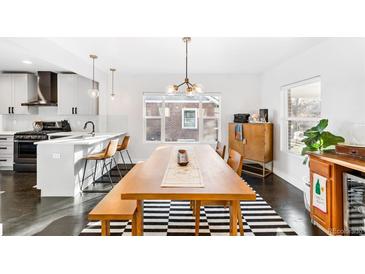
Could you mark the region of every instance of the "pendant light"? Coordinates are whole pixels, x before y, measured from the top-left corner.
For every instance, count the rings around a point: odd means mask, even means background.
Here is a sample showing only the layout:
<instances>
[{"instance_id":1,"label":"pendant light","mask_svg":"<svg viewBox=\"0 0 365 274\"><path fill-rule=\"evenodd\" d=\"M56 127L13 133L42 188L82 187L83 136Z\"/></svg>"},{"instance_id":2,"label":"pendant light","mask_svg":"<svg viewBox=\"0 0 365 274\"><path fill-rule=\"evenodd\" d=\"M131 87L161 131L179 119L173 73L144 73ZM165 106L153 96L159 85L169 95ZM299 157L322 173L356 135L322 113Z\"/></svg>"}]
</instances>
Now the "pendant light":
<instances>
[{"instance_id":1,"label":"pendant light","mask_svg":"<svg viewBox=\"0 0 365 274\"><path fill-rule=\"evenodd\" d=\"M93 72L92 87L88 91L90 97L95 98L99 96L99 90L97 85L95 81L95 59L99 58L96 55L92 54L89 55L89 56L92 60L93 68Z\"/></svg>"},{"instance_id":2,"label":"pendant light","mask_svg":"<svg viewBox=\"0 0 365 274\"><path fill-rule=\"evenodd\" d=\"M187 86L184 93L181 92L180 94L186 95L188 96L192 96L196 93L202 93L202 89L201 85L191 83L188 77L188 45L191 41L191 37L183 37L183 39L182 39L185 44L185 49L186 57L185 55L186 66L185 73L185 77L184 81L180 84L176 85L172 85L168 87L167 94L174 95L175 95L179 94L179 88L183 86Z\"/></svg>"},{"instance_id":3,"label":"pendant light","mask_svg":"<svg viewBox=\"0 0 365 274\"><path fill-rule=\"evenodd\" d=\"M111 68L110 67L111 75L111 100L114 100L115 99L114 84L114 74L116 70L117 69Z\"/></svg>"}]
</instances>

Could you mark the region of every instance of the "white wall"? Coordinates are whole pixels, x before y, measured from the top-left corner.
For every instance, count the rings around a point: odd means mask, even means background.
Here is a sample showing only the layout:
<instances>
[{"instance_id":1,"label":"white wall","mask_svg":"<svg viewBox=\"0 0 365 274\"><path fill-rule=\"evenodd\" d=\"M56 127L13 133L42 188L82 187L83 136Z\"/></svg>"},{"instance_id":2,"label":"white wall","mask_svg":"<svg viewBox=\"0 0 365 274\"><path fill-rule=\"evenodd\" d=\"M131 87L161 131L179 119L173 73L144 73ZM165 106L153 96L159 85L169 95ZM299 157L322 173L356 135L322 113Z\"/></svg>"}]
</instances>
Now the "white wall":
<instances>
[{"instance_id":1,"label":"white wall","mask_svg":"<svg viewBox=\"0 0 365 274\"><path fill-rule=\"evenodd\" d=\"M168 74L128 76L115 74L116 81L115 88L117 96L113 101L109 99L107 108L108 112L107 125L108 131L127 130L131 136L131 145L130 150L133 161L146 159L157 145L143 143L143 100L142 96L144 92L165 92L168 85L181 82L185 76L181 75ZM222 136L223 142L227 144L227 134L228 122L233 121L233 113L252 112L258 112L259 100L259 77L255 75L212 75L200 74L198 75L190 75L190 80L203 84L205 92L219 92L222 96L222 107L221 111L222 123Z\"/></svg>"},{"instance_id":2,"label":"white wall","mask_svg":"<svg viewBox=\"0 0 365 274\"><path fill-rule=\"evenodd\" d=\"M280 150L280 125L282 114L281 112L282 104L280 93L281 87L288 84L315 76L320 75L322 91L321 95L322 111L322 118L329 118L329 130L336 134L341 135L348 139L350 138L350 124L356 122L361 123L365 123L365 39L357 38L331 38L297 56L290 59L265 72L261 78L261 102L260 107L270 109L269 117L274 121L274 172L302 190L302 177L308 174L308 168L302 165L302 157L294 156Z\"/></svg>"}]
</instances>

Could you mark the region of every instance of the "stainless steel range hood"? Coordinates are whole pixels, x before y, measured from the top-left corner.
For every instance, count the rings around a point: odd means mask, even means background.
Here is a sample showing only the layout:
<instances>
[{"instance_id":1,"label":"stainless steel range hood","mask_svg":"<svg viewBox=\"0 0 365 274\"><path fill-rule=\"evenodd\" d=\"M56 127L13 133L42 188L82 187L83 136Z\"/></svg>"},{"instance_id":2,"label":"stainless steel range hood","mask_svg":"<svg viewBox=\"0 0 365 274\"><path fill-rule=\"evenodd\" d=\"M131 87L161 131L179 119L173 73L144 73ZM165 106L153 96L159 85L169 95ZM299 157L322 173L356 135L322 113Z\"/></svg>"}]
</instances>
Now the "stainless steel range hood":
<instances>
[{"instance_id":1,"label":"stainless steel range hood","mask_svg":"<svg viewBox=\"0 0 365 274\"><path fill-rule=\"evenodd\" d=\"M22 103L21 105L24 106L57 106L57 74L53 72L45 71L40 71L38 72L37 81L37 86L38 100L29 102Z\"/></svg>"}]
</instances>

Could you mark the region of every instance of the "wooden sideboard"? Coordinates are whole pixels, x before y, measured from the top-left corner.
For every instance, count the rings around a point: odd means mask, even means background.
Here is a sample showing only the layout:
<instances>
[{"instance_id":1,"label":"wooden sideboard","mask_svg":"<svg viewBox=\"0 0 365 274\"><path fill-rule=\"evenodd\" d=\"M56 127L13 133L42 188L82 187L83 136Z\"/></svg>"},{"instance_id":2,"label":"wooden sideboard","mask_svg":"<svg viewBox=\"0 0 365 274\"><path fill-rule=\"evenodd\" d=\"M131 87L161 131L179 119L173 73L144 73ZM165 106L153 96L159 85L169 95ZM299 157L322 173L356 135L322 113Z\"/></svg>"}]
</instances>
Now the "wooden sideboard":
<instances>
[{"instance_id":1,"label":"wooden sideboard","mask_svg":"<svg viewBox=\"0 0 365 274\"><path fill-rule=\"evenodd\" d=\"M252 162L253 164L244 164L243 171L252 174L264 177L268 175L272 172L272 166L270 170L266 168L266 164L272 163L273 159L273 123L229 123L229 139L229 148L235 150L241 154L246 162ZM235 135L235 129L236 125L243 125L243 140L236 140ZM263 167L261 172L252 172L252 170L256 168L254 164L259 164Z\"/></svg>"},{"instance_id":2,"label":"wooden sideboard","mask_svg":"<svg viewBox=\"0 0 365 274\"><path fill-rule=\"evenodd\" d=\"M345 155L336 154L335 152L320 153L322 154L312 153L309 154L310 160L309 164L310 170L310 202L311 218L313 223L329 235L344 235L343 200L343 172L348 172L354 170L365 172L365 161L360 159ZM313 205L313 197L314 185L313 178L315 174L317 174L326 178L326 211L321 210Z\"/></svg>"}]
</instances>

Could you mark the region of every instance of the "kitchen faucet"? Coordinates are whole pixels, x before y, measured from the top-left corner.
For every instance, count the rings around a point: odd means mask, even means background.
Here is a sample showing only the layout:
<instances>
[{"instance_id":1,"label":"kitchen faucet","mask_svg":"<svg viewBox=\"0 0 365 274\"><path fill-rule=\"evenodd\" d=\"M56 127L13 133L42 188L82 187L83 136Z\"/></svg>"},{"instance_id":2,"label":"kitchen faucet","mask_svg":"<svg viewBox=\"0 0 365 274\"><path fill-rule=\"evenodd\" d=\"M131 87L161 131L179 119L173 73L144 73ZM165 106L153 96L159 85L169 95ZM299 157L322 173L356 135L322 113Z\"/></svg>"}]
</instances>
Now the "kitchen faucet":
<instances>
[{"instance_id":1,"label":"kitchen faucet","mask_svg":"<svg viewBox=\"0 0 365 274\"><path fill-rule=\"evenodd\" d=\"M85 130L86 129L88 124L91 124L92 126L92 132L89 134L94 135L95 135L95 125L93 121L87 121L84 125L83 129Z\"/></svg>"}]
</instances>

